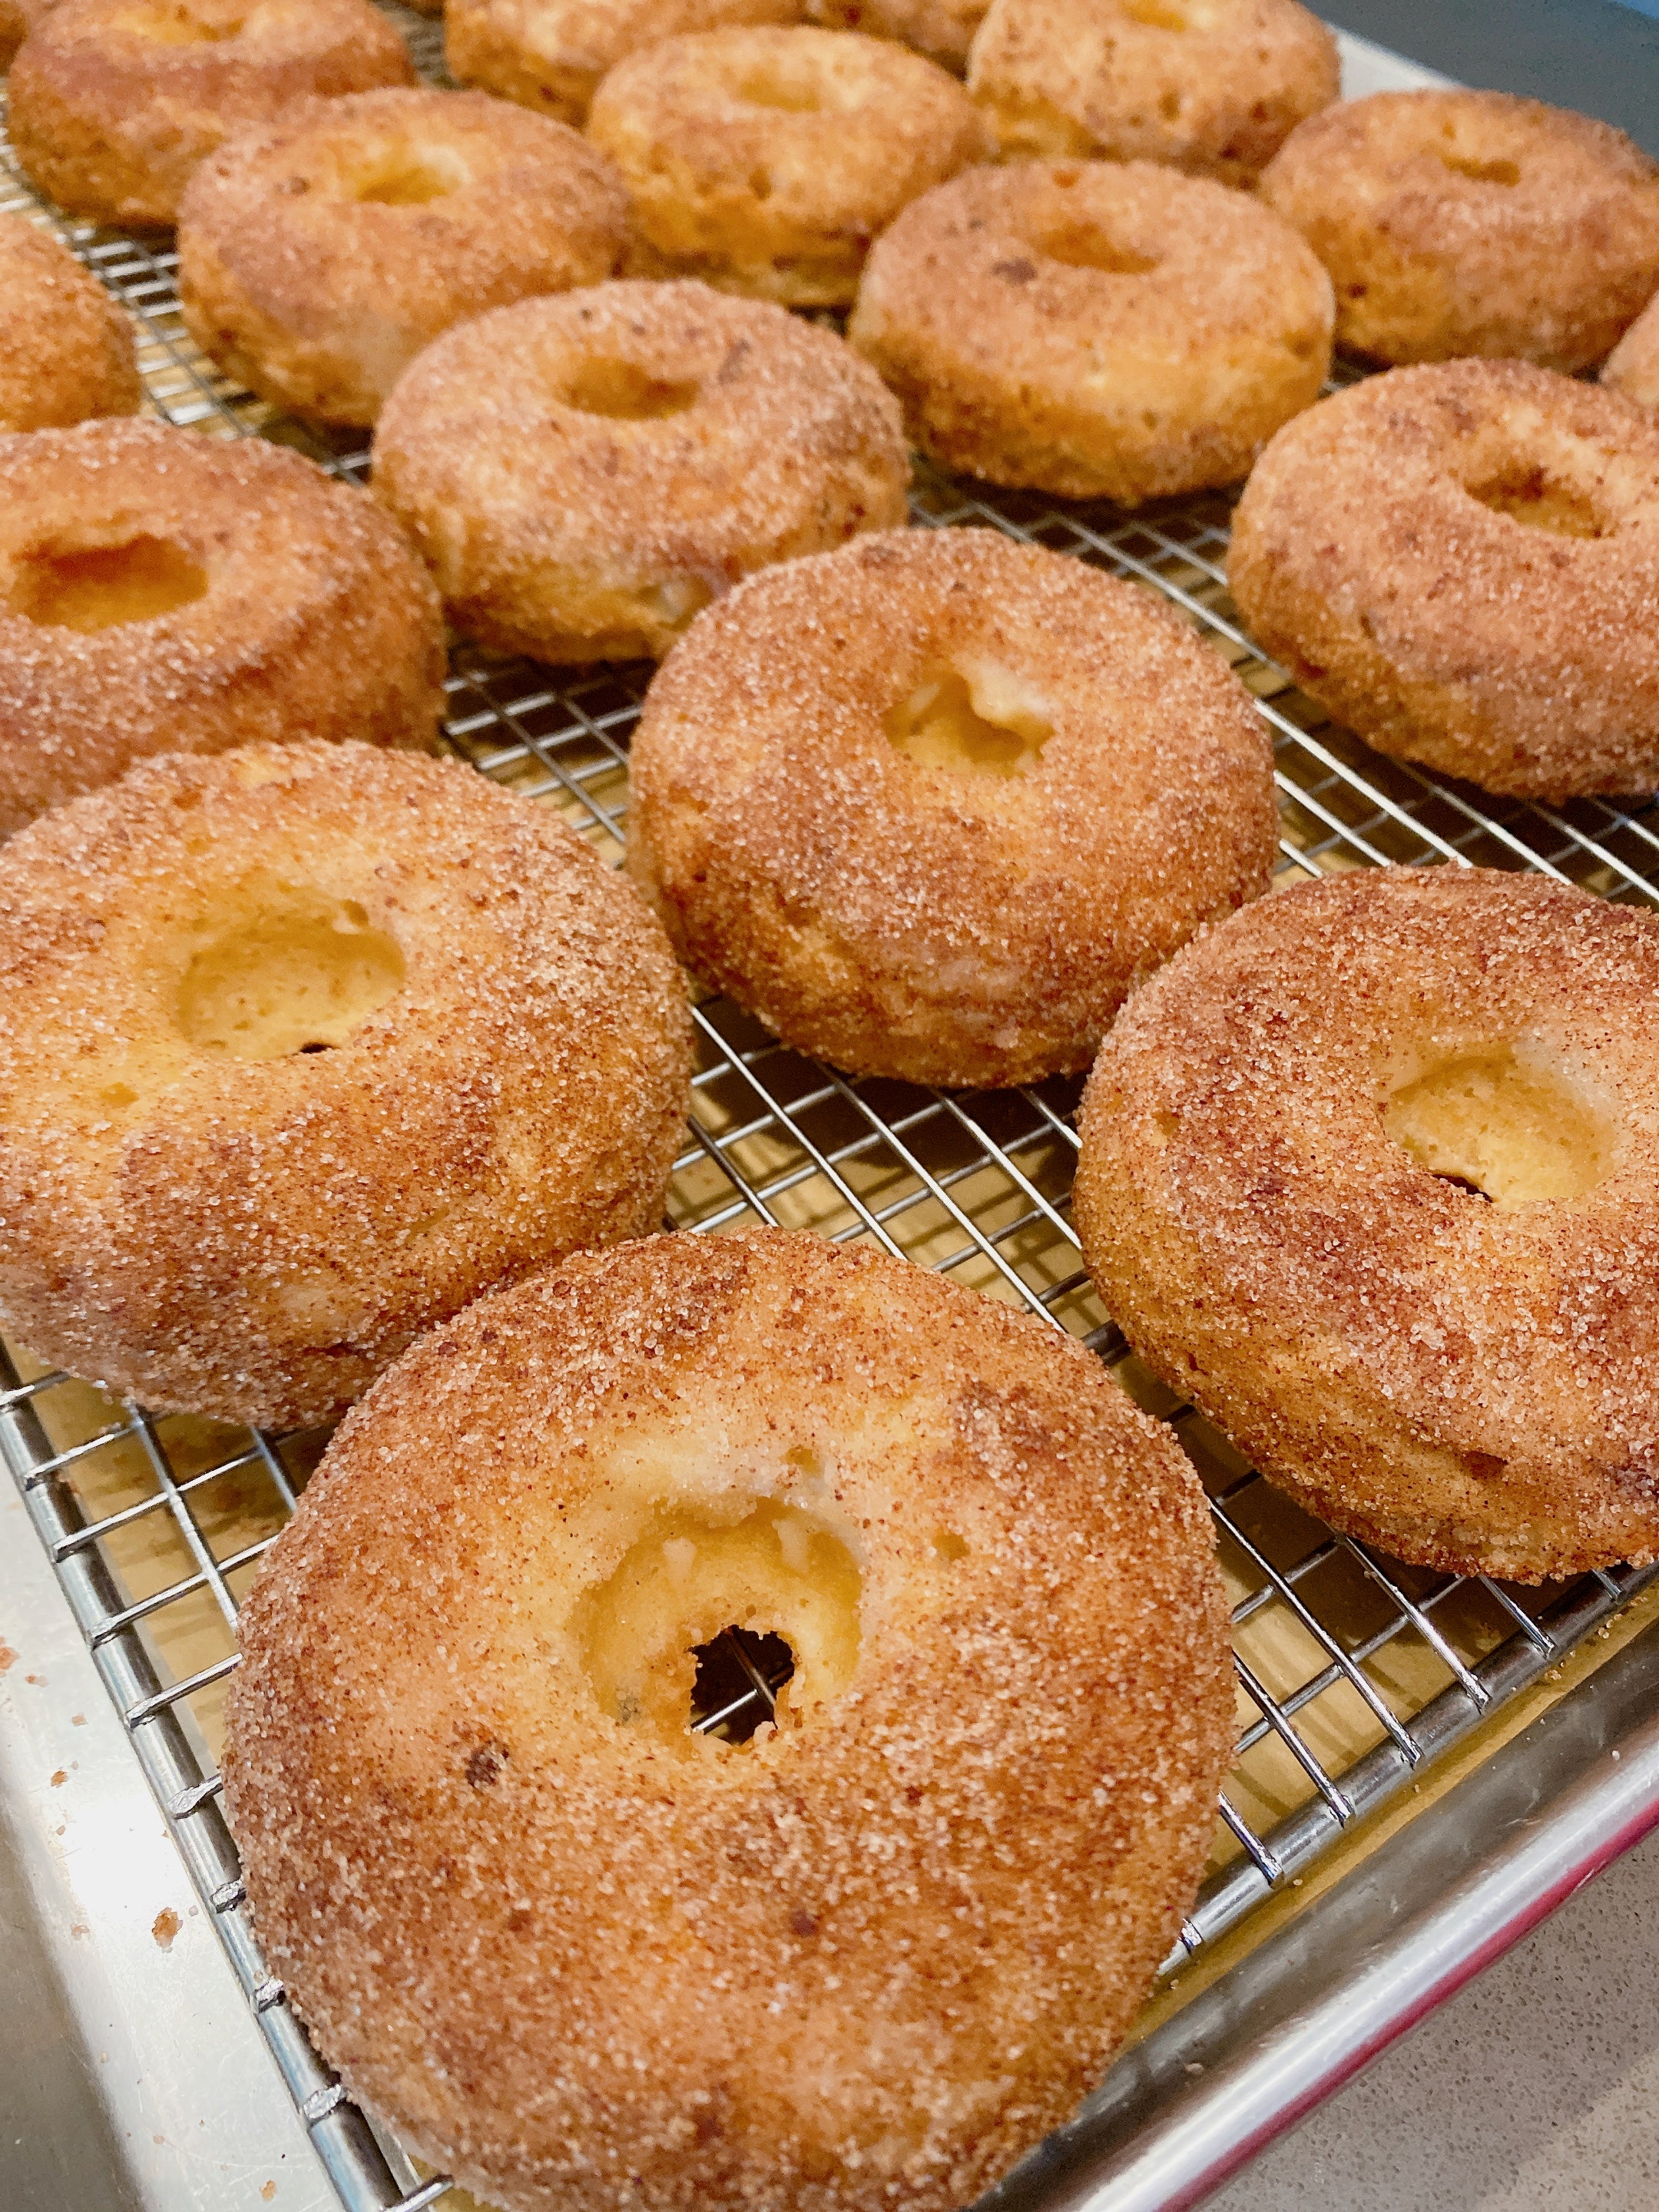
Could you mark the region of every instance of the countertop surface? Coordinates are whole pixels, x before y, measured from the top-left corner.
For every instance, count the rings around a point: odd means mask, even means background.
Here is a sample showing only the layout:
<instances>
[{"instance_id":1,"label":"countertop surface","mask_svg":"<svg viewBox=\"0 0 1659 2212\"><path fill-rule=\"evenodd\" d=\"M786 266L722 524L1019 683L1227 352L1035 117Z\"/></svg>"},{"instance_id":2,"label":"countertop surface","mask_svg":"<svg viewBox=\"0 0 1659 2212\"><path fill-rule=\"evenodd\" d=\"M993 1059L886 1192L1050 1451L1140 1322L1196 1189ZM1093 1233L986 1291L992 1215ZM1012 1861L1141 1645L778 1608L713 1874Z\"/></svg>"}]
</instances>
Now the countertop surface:
<instances>
[{"instance_id":1,"label":"countertop surface","mask_svg":"<svg viewBox=\"0 0 1659 2212\"><path fill-rule=\"evenodd\" d=\"M1208 2212L1652 2212L1659 2203L1659 1832L1569 1901L1560 1911L1209 2201Z\"/></svg>"}]
</instances>

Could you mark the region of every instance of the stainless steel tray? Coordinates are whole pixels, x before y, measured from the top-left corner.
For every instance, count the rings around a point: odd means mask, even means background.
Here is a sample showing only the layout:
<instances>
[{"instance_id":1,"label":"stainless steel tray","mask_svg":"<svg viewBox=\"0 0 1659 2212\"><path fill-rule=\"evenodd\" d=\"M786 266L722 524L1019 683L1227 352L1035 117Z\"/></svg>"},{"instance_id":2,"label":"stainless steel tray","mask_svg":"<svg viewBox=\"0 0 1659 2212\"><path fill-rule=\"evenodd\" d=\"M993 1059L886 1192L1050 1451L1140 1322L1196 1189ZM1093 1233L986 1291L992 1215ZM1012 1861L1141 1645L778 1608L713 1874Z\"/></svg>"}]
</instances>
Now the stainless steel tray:
<instances>
[{"instance_id":1,"label":"stainless steel tray","mask_svg":"<svg viewBox=\"0 0 1659 2212\"><path fill-rule=\"evenodd\" d=\"M715 1001L697 1010L702 1060L671 1207L678 1227L706 1232L758 1218L875 1242L1082 1334L1179 1433L1209 1487L1235 1607L1243 1728L1209 1874L1141 2036L1078 2120L1002 2185L1010 2204L1144 2206L1190 2203L1571 1886L1659 1814L1659 1757L1640 1722L1656 1660L1644 1640L1591 1677L1552 1718L1500 1749L1444 1798L1443 1754L1514 1728L1550 1674L1653 1577L1620 1571L1539 1592L1406 1569L1310 1522L1259 1480L1205 1423L1139 1373L1085 1281L1067 1218L1075 1085L957 1097L842 1078L781 1048L731 1006ZM233 1847L216 1807L219 1713L238 1601L321 1447L319 1437L270 1438L113 1406L82 1383L15 1367L0 1353L0 1449L136 1759L97 1762L106 1806L143 1773L336 2195L349 2208L416 2207L443 2195L373 2130L316 2059L252 1943ZM1624 900L1659 905L1659 812L1583 802L1557 811L1500 802L1369 754L1255 655L1234 621L1224 580L1227 501L1173 502L1136 516L988 493L922 471L913 503L918 526L984 523L1099 564L1165 594L1235 663L1274 730L1286 878L1389 860L1537 868ZM569 682L459 647L450 678L450 742L484 773L559 806L613 857L626 802L626 743L648 670L606 671ZM321 441L228 386L184 336L166 247L70 224L39 205L0 153L0 199L47 220L127 305L140 325L148 389L159 413L214 435L275 434L361 481L368 461L355 441ZM40 1729L0 1729L0 1779L36 1899L52 1896L52 1797L12 1766L39 1752ZM130 2010L216 2002L194 1944L191 1985L156 1935L153 1986L134 1968ZM42 1637L35 1567L0 1551L0 1593ZM1350 81L1413 82L1424 75L1349 40ZM84 2042L98 2004L85 1996L73 1942L56 1955ZM127 2178L147 2202L179 2203L164 2159ZM1553 1810L1520 1850L1506 1808L1550 1797ZM1423 1808L1369 1856L1363 1842L1415 1791ZM435 62L436 27L394 9L424 59ZM1596 1769L1596 1747L1610 1730L1629 1734L1629 1758ZM245 2107L268 2095L257 2063L234 2091ZM106 2106L142 2118L143 2098L111 2091Z\"/></svg>"}]
</instances>

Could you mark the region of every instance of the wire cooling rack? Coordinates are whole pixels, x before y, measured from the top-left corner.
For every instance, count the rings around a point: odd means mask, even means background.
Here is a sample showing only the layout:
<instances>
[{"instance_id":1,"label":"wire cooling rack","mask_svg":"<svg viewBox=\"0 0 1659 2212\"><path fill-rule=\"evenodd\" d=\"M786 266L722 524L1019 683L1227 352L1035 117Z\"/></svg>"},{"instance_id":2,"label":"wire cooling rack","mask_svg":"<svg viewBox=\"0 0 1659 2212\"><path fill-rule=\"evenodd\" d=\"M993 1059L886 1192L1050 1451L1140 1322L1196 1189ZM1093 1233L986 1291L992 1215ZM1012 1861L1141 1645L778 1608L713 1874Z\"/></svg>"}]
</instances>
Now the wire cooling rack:
<instances>
[{"instance_id":1,"label":"wire cooling rack","mask_svg":"<svg viewBox=\"0 0 1659 2212\"><path fill-rule=\"evenodd\" d=\"M759 1219L871 1243L1027 1309L1093 1345L1139 1399L1172 1424L1207 1485L1233 1603L1242 1731L1205 1885L1170 1965L1199 1954L1278 1886L1306 1874L1359 1818L1556 1661L1653 1577L1621 1569L1537 1591L1410 1569L1326 1529L1264 1485L1208 1425L1139 1370L1084 1275L1069 1218L1076 1084L957 1096L840 1075L784 1049L729 1003L697 1008L700 1056L687 1142L676 1166L670 1210L678 1227L706 1232ZM217 1806L221 1707L240 1600L321 1450L320 1435L274 1437L130 1408L0 1349L0 1443L146 1774L342 2200L354 2212L414 2211L446 2194L367 2122L313 2052L252 1942L235 1850ZM1124 514L966 487L923 468L912 501L917 526L986 524L1136 580L1169 599L1237 668L1275 735L1283 879L1383 862L1469 864L1540 871L1614 899L1659 907L1659 811L1584 801L1558 809L1504 802L1375 755L1333 725L1249 645L1225 593L1228 501L1215 496ZM617 858L627 800L627 748L649 670L611 669L563 682L527 664L489 659L461 643L448 680L448 741L483 774L562 809L605 854ZM368 468L361 439L320 440L234 387L191 344L178 313L171 246L74 224L39 202L0 145L0 206L46 223L131 312L150 404L164 419L215 435L273 435L358 483ZM701 1725L744 1733L771 1685L740 1650ZM439 75L439 27L393 9L428 76Z\"/></svg>"}]
</instances>

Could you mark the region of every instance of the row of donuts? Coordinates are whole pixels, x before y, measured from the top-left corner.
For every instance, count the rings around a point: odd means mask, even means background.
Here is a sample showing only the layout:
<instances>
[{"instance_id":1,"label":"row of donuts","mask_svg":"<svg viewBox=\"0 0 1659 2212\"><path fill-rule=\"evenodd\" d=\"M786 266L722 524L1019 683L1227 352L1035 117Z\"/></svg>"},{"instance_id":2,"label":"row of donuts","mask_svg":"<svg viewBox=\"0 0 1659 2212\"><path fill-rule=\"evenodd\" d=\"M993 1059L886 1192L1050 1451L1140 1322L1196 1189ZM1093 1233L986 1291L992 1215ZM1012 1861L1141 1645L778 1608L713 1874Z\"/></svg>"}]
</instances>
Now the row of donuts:
<instances>
[{"instance_id":1,"label":"row of donuts","mask_svg":"<svg viewBox=\"0 0 1659 2212\"><path fill-rule=\"evenodd\" d=\"M0 439L0 834L155 750L206 750L289 732L430 744L443 665L437 594L457 627L491 648L560 665L666 654L699 612L757 571L902 522L909 471L898 405L864 361L835 334L772 307L689 283L621 280L495 310L452 329L415 357L383 411L374 447L373 504L274 447L228 447L158 425L106 421ZM1229 580L1252 636L1316 699L1377 749L1519 797L1645 793L1659 781L1659 416L1620 393L1522 362L1467 360L1387 372L1314 404L1277 431L1253 470L1236 515ZM103 362L124 405L134 396L106 301L59 250L20 224L0 234L26 280L54 258L41 275L86 362ZM1103 165L980 173L988 184L1064 198L1170 188L1162 172ZM1000 418L1012 437L1037 434L1040 389L1016 361ZM972 1063L932 1070L941 1080L990 1080ZM1131 355L1117 361L1126 412L1136 393ZM973 708L979 723L995 722L994 686Z\"/></svg>"}]
</instances>

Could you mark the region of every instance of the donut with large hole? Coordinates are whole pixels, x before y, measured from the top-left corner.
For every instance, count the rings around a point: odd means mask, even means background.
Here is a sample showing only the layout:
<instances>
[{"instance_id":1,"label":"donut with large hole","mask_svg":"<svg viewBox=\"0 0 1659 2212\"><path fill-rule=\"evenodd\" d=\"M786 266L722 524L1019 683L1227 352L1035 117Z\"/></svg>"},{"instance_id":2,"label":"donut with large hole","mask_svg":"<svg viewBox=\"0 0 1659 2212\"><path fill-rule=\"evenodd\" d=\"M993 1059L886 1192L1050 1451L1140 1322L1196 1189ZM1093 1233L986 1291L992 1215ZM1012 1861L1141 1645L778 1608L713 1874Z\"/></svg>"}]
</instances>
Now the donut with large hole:
<instances>
[{"instance_id":1,"label":"donut with large hole","mask_svg":"<svg viewBox=\"0 0 1659 2212\"><path fill-rule=\"evenodd\" d=\"M629 863L688 965L748 1008L791 1045L854 1071L954 1085L1014 1084L1085 1066L1126 994L1200 926L1265 889L1278 835L1269 741L1244 687L1164 604L1079 562L982 530L893 532L762 574L699 618L653 684L632 748Z\"/></svg>"},{"instance_id":2,"label":"donut with large hole","mask_svg":"<svg viewBox=\"0 0 1659 2212\"><path fill-rule=\"evenodd\" d=\"M626 190L609 160L564 126L478 94L419 88L378 91L304 105L267 129L240 132L196 171L181 201L178 234L179 301L190 334L229 374L282 406L331 423L368 425L414 355L453 324L519 299L599 283L617 273L632 244Z\"/></svg>"},{"instance_id":3,"label":"donut with large hole","mask_svg":"<svg viewBox=\"0 0 1659 2212\"><path fill-rule=\"evenodd\" d=\"M1085 1258L1109 1310L1155 1372L1208 1413L1269 1478L1332 1525L1413 1562L1532 1582L1659 1556L1659 1403L1646 1382L1659 1352L1659 921L1556 882L1447 866L1352 872L1265 899L1188 947L1132 1000L1101 1050L1082 1111L1075 1209Z\"/></svg>"},{"instance_id":4,"label":"donut with large hole","mask_svg":"<svg viewBox=\"0 0 1659 2212\"><path fill-rule=\"evenodd\" d=\"M21 217L0 217L0 292L6 311L0 321L0 433L73 425L91 417L133 414L143 404L143 388L137 363L133 324L105 288L74 255L48 233Z\"/></svg>"},{"instance_id":5,"label":"donut with large hole","mask_svg":"<svg viewBox=\"0 0 1659 2212\"><path fill-rule=\"evenodd\" d=\"M0 853L0 1319L37 1354L150 1406L277 1426L332 1419L419 1333L485 1290L580 1247L641 1235L657 1224L688 1102L690 1018L663 935L634 893L550 810L499 791L469 768L368 748L301 744L162 759L30 826Z\"/></svg>"},{"instance_id":6,"label":"donut with large hole","mask_svg":"<svg viewBox=\"0 0 1659 2212\"><path fill-rule=\"evenodd\" d=\"M374 446L374 487L428 561L455 623L489 646L558 664L664 654L696 611L757 567L825 548L903 519L909 470L897 409L870 368L836 336L768 303L730 298L698 283L620 282L498 310L446 333L412 363L381 413Z\"/></svg>"},{"instance_id":7,"label":"donut with large hole","mask_svg":"<svg viewBox=\"0 0 1659 2212\"><path fill-rule=\"evenodd\" d=\"M615 158L627 181L641 240L665 271L791 306L851 306L870 243L911 200L985 155L989 142L963 88L934 64L889 41L809 27L726 29L664 41L621 62L599 85L589 115L588 135Z\"/></svg>"},{"instance_id":8,"label":"donut with large hole","mask_svg":"<svg viewBox=\"0 0 1659 2212\"><path fill-rule=\"evenodd\" d=\"M480 1304L413 1349L342 1428L247 1599L228 1711L226 1793L264 1957L325 2058L414 2150L508 2212L804 2206L835 2212L956 2212L1073 2110L1116 2048L1194 1893L1234 1731L1226 1608L1201 1489L1179 1450L1074 1340L903 1261L762 1229L729 1237L672 1236L590 1256ZM769 1695L700 1735L689 1725L732 1629L769 1668Z\"/></svg>"},{"instance_id":9,"label":"donut with large hole","mask_svg":"<svg viewBox=\"0 0 1659 2212\"><path fill-rule=\"evenodd\" d=\"M210 753L253 742L307 738L428 749L435 743L445 663L441 608L429 579L396 526L365 494L334 482L303 457L258 440L223 441L139 419L0 437L0 838L45 809L113 780L137 759L162 751Z\"/></svg>"},{"instance_id":10,"label":"donut with large hole","mask_svg":"<svg viewBox=\"0 0 1659 2212\"><path fill-rule=\"evenodd\" d=\"M239 129L270 124L287 107L308 95L332 96L416 82L409 51L388 16L368 0L58 0L20 49L8 80L8 120L12 146L30 180L62 208L99 222L145 227L173 224L185 184L200 162Z\"/></svg>"},{"instance_id":11,"label":"donut with large hole","mask_svg":"<svg viewBox=\"0 0 1659 2212\"><path fill-rule=\"evenodd\" d=\"M1329 365L1333 314L1329 281L1290 226L1243 194L1151 164L1098 161L972 168L911 204L872 250L848 334L899 398L913 441L934 460L995 483L1131 504L1238 481L1275 430L1317 397Z\"/></svg>"},{"instance_id":12,"label":"donut with large hole","mask_svg":"<svg viewBox=\"0 0 1659 2212\"><path fill-rule=\"evenodd\" d=\"M998 137L1005 158L1147 160L1237 187L1249 187L1295 127L1339 98L1340 69L1335 38L1324 23L1296 0L993 0L972 42L967 82Z\"/></svg>"},{"instance_id":13,"label":"donut with large hole","mask_svg":"<svg viewBox=\"0 0 1659 2212\"><path fill-rule=\"evenodd\" d=\"M1333 107L1299 125L1261 176L1261 197L1305 236L1334 278L1340 347L1395 366L1470 356L1519 357L1572 374L1601 362L1659 285L1659 165L1614 127L1577 112L1492 91L1421 90L1380 94Z\"/></svg>"},{"instance_id":14,"label":"donut with large hole","mask_svg":"<svg viewBox=\"0 0 1659 2212\"><path fill-rule=\"evenodd\" d=\"M1376 748L1505 793L1536 798L1652 791L1659 773L1659 421L1620 393L1516 362L1464 361L1393 371L1339 392L1285 427L1261 457L1235 513L1228 572L1235 600L1260 646L1333 714Z\"/></svg>"},{"instance_id":15,"label":"donut with large hole","mask_svg":"<svg viewBox=\"0 0 1659 2212\"><path fill-rule=\"evenodd\" d=\"M734 25L793 23L800 17L802 0L448 0L444 9L447 65L453 76L580 128L595 90L605 74L627 56L669 37Z\"/></svg>"}]
</instances>

